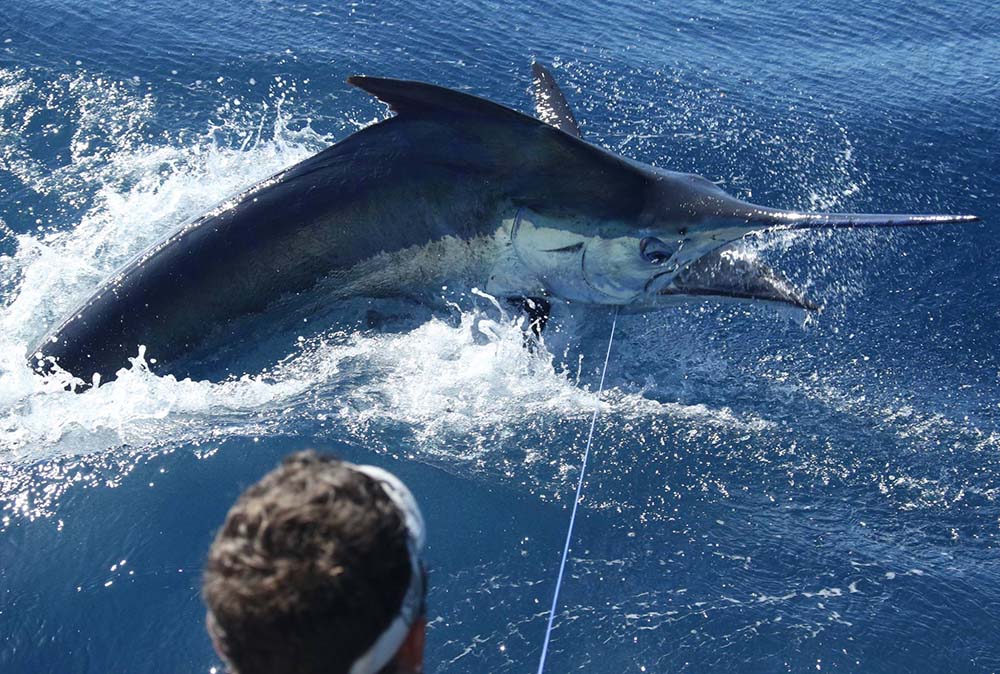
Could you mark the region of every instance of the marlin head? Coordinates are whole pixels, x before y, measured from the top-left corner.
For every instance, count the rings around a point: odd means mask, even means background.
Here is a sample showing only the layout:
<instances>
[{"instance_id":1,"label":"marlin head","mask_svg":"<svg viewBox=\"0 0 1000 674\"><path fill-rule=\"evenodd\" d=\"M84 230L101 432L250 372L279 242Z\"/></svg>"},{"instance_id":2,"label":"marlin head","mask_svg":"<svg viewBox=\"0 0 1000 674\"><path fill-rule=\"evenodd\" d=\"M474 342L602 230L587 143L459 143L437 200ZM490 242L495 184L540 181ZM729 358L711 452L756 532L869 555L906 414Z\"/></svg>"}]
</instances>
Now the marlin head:
<instances>
[{"instance_id":1,"label":"marlin head","mask_svg":"<svg viewBox=\"0 0 1000 674\"><path fill-rule=\"evenodd\" d=\"M774 302L812 311L819 308L776 271L735 248L734 243L750 235L777 230L892 227L971 222L979 218L968 215L923 215L804 213L772 208L741 201L702 176L664 170L619 157L617 168L607 161L601 173L617 181L608 198L626 199L633 208L591 208L591 217L574 214L520 211L513 229L514 247L530 272L541 278L548 292L564 299L649 309L687 299L706 297ZM579 137L579 130L552 75L541 64L534 64L536 104L540 118L569 135ZM595 202L590 198L580 200L581 206ZM582 141L566 138L566 143ZM550 177L547 185L558 182Z\"/></svg>"},{"instance_id":2,"label":"marlin head","mask_svg":"<svg viewBox=\"0 0 1000 674\"><path fill-rule=\"evenodd\" d=\"M975 216L796 213L759 206L738 200L701 176L640 167L647 180L639 198L642 207L608 217L521 208L511 226L512 247L524 269L517 272L517 277L537 279L546 294L574 302L626 306L636 310L648 310L709 296L729 300L760 300L813 311L820 308L783 276L733 244L750 235L777 230L828 228L910 226L976 221Z\"/></svg>"}]
</instances>

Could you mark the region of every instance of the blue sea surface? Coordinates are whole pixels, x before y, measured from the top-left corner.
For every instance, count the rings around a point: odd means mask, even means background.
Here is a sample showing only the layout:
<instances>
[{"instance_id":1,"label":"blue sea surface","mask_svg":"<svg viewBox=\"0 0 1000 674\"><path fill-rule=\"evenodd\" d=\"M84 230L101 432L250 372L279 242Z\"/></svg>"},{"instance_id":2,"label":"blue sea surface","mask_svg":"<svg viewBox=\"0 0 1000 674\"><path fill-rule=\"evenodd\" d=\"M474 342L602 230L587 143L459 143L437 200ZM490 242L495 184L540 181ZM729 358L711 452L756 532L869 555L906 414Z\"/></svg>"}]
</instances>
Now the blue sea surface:
<instances>
[{"instance_id":1,"label":"blue sea surface","mask_svg":"<svg viewBox=\"0 0 1000 674\"><path fill-rule=\"evenodd\" d=\"M594 445L546 670L553 672L1000 672L1000 325L1000 5L986 0L834 2L551 2L240 0L1 0L0 5L0 672L215 672L223 669L204 631L199 581L207 545L235 497L289 452L309 446L394 470L414 489L429 523L430 596L426 671L436 674L532 672L537 664L590 415L599 407ZM980 224L920 229L782 233L746 240L738 252L779 268L825 307L808 321L761 306L703 300L681 308L620 317L603 396L595 391L611 325L610 312L594 308L554 319L544 348L528 351L511 317L473 292L454 293L455 311L402 317L390 332L348 322L311 330L312 314L265 323L229 356L244 363L247 376L214 383L155 376L138 363L116 381L76 395L28 370L24 356L34 342L133 256L232 194L389 114L385 107L344 82L351 73L418 79L465 90L530 113L530 59L550 62L589 140L639 161L704 175L755 203L810 210L976 213ZM259 343L279 348L281 362L260 358Z\"/></svg>"}]
</instances>

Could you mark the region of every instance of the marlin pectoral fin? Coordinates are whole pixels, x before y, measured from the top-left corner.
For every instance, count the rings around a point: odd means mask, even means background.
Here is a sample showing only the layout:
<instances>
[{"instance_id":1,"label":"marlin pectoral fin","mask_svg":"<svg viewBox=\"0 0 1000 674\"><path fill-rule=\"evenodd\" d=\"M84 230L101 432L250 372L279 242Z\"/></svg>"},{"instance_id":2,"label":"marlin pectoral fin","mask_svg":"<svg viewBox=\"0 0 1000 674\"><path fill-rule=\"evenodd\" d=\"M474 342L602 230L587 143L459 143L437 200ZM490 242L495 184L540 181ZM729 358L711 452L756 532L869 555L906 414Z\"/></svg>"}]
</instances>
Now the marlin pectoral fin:
<instances>
[{"instance_id":1,"label":"marlin pectoral fin","mask_svg":"<svg viewBox=\"0 0 1000 674\"><path fill-rule=\"evenodd\" d=\"M540 120L577 138L582 138L579 127L570 107L562 91L551 72L543 65L537 62L532 62L533 77L533 91L535 103L536 115Z\"/></svg>"}]
</instances>

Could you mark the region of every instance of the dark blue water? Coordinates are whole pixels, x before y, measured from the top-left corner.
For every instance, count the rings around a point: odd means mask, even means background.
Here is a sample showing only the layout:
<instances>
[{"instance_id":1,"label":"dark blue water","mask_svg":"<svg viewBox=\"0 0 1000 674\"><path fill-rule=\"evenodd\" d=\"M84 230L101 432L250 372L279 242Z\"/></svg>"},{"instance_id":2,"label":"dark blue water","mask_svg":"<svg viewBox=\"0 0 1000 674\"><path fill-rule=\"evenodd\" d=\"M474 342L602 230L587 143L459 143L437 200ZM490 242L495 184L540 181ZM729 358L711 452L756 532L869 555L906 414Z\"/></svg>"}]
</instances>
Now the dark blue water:
<instances>
[{"instance_id":1,"label":"dark blue water","mask_svg":"<svg viewBox=\"0 0 1000 674\"><path fill-rule=\"evenodd\" d=\"M259 333L289 354L278 366L246 354L248 377L216 384L159 378L137 367L110 385L76 396L28 372L22 361L27 346L132 256L229 195L386 114L383 107L343 83L353 73L431 80L527 110L531 56L552 62L588 138L636 159L704 174L740 196L776 206L832 210L978 213L980 225L922 230L785 234L746 242L741 252L778 266L826 306L808 325L763 308L706 303L620 320L548 671L643 672L994 672L1000 670L1000 270L997 259L1000 176L1000 9L992 2L750 3L424 2L3 0L0 21L0 672L208 672L220 666L203 631L198 575L207 544L235 496L290 451L311 446L395 470L414 488L430 524L429 672L526 672L536 665L600 363L610 326L607 312L584 312L557 322L546 348L532 355L490 302L467 295L453 314L415 318L390 334L358 329Z\"/></svg>"}]
</instances>

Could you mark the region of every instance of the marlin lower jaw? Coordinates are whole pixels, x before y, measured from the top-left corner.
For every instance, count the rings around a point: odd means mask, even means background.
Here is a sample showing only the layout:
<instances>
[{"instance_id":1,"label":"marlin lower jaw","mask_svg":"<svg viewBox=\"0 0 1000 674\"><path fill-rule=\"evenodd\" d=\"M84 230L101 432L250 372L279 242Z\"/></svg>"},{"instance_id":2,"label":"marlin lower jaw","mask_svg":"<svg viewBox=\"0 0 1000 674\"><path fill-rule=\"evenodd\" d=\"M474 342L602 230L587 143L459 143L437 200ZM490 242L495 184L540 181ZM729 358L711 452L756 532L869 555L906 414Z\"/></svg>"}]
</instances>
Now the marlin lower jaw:
<instances>
[{"instance_id":1,"label":"marlin lower jaw","mask_svg":"<svg viewBox=\"0 0 1000 674\"><path fill-rule=\"evenodd\" d=\"M687 298L716 298L726 300L753 300L793 307L808 311L815 311L821 309L782 275L752 256L748 256L730 247L721 247L687 264L669 278L666 284L656 290L655 297L680 299Z\"/></svg>"},{"instance_id":2,"label":"marlin lower jaw","mask_svg":"<svg viewBox=\"0 0 1000 674\"><path fill-rule=\"evenodd\" d=\"M815 312L822 311L822 306L815 303L798 293L784 297L727 289L697 288L668 288L658 292L657 297L695 300L696 299L742 301L756 301L798 309L809 312Z\"/></svg>"}]
</instances>

